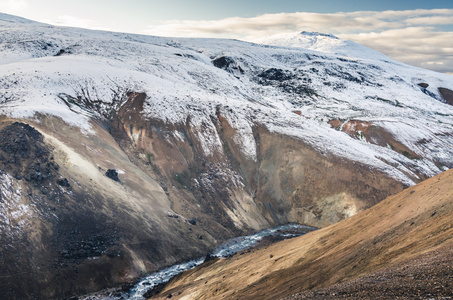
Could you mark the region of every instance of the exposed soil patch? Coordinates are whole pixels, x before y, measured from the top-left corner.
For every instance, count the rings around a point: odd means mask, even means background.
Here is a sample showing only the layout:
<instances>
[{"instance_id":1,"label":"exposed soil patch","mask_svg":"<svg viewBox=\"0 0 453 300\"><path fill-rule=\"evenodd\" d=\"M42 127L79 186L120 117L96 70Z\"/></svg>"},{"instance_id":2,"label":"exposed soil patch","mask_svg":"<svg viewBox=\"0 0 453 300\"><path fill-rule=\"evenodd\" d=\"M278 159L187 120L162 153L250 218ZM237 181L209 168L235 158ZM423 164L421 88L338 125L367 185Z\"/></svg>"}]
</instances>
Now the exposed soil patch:
<instances>
[{"instance_id":1,"label":"exposed soil patch","mask_svg":"<svg viewBox=\"0 0 453 300\"><path fill-rule=\"evenodd\" d=\"M418 159L422 158L413 151L403 144L395 139L393 135L383 128L373 123L359 120L350 120L346 122L342 121L338 119L333 119L328 122L331 126L337 130L340 130L346 133L350 136L356 139L360 139L365 140L370 143L378 145L384 147L389 147L393 150L405 156L410 159Z\"/></svg>"},{"instance_id":2,"label":"exposed soil patch","mask_svg":"<svg viewBox=\"0 0 453 300\"><path fill-rule=\"evenodd\" d=\"M429 84L425 83L418 83L419 86L426 89L427 87L428 89Z\"/></svg>"},{"instance_id":3,"label":"exposed soil patch","mask_svg":"<svg viewBox=\"0 0 453 300\"><path fill-rule=\"evenodd\" d=\"M96 137L81 135L79 128L73 128L56 118L41 115L40 122L32 126L22 123L13 123L9 120L3 120L0 129L0 175L10 183L2 182L0 227L13 229L15 234L9 234L7 230L0 230L0 268L2 272L0 283L0 295L6 299L61 299L119 285L141 275L145 270L154 268L145 254L161 264L172 264L175 260L167 262L168 257L175 257L176 248L168 236L182 227L174 222L167 222L163 216L160 225L173 226L169 234L156 230L155 220L150 217L153 213L153 207L161 207L163 202L156 201L156 188L147 186L147 181L140 182L143 189L152 190L145 200L127 193L125 186L114 183L103 174L111 166L111 161L120 164L125 170L130 170L129 160L116 151L115 145L103 136L105 132L98 126ZM140 218L134 216L134 207L140 207ZM129 172L128 182L136 180ZM176 238L178 244L188 243Z\"/></svg>"},{"instance_id":4,"label":"exposed soil patch","mask_svg":"<svg viewBox=\"0 0 453 300\"><path fill-rule=\"evenodd\" d=\"M453 91L449 89L440 87L439 89L438 89L443 99L445 100L447 104L452 105L453 105Z\"/></svg>"}]
</instances>

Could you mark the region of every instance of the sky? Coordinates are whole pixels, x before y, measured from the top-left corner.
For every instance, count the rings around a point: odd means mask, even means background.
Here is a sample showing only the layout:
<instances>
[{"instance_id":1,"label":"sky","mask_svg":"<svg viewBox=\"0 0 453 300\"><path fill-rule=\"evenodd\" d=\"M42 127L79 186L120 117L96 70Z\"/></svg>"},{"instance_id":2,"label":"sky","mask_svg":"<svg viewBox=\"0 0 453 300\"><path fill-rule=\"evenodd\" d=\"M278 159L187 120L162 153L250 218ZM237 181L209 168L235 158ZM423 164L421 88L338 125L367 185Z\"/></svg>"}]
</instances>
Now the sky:
<instances>
[{"instance_id":1,"label":"sky","mask_svg":"<svg viewBox=\"0 0 453 300\"><path fill-rule=\"evenodd\" d=\"M303 31L313 31L334 34L339 37L357 42L381 52L397 60L420 67L446 73L453 74L453 0L386 0L374 1L352 0L211 0L76 0L0 0L0 12L11 14L55 25L163 36L232 38L250 41L274 34Z\"/></svg>"}]
</instances>

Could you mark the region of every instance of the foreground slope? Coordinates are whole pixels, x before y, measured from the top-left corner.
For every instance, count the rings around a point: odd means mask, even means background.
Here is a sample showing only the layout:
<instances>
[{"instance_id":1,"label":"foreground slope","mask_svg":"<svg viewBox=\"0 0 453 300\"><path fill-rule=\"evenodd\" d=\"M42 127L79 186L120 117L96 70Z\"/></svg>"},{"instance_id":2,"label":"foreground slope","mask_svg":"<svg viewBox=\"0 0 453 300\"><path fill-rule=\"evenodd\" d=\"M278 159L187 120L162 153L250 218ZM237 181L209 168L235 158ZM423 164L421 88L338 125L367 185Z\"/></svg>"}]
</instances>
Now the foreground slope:
<instances>
[{"instance_id":1,"label":"foreground slope","mask_svg":"<svg viewBox=\"0 0 453 300\"><path fill-rule=\"evenodd\" d=\"M350 216L415 183L453 167L453 107L449 101L453 84L453 77L404 65L364 47L314 33L302 33L302 40L310 40L311 50L295 45L270 46L231 40L166 38L58 27L0 14L0 134L2 138L0 165L2 191L0 217L0 266L6 278L0 282L0 292L10 298L55 298L80 294L123 283L170 264L202 255L226 239L288 222L298 222L317 227L324 227Z\"/></svg>"},{"instance_id":2,"label":"foreground slope","mask_svg":"<svg viewBox=\"0 0 453 300\"><path fill-rule=\"evenodd\" d=\"M295 239L285 241L247 253L216 261L206 266L184 273L179 277L171 281L160 295L164 297L171 293L175 299L222 299L226 298L243 299L277 299L310 289L314 291L294 295L291 299L338 297L364 297L392 299L398 296L410 297L449 296L453 294L451 261L453 245L453 171L450 170L388 198L371 208L355 216L328 227ZM340 285L329 287L340 282L345 282ZM346 281L361 276L357 279Z\"/></svg>"}]
</instances>

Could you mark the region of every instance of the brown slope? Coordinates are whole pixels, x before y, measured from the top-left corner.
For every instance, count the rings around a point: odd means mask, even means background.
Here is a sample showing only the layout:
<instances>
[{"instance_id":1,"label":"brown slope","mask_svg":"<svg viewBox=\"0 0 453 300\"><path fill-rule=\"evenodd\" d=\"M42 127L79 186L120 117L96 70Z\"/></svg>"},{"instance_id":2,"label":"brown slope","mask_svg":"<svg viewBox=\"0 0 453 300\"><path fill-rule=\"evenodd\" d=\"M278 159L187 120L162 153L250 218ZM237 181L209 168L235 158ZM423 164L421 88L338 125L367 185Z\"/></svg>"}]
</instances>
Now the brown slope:
<instances>
[{"instance_id":1,"label":"brown slope","mask_svg":"<svg viewBox=\"0 0 453 300\"><path fill-rule=\"evenodd\" d=\"M438 250L439 255L448 255L453 245L453 170L450 170L388 198L375 206L355 216L328 227L296 239L284 241L250 253L220 260L206 267L186 272L171 282L158 297L165 297L171 293L173 298L196 299L276 299L292 295L301 291L326 287L381 270L415 259L428 252ZM412 263L414 270L424 270ZM444 273L451 276L451 269L446 269Z\"/></svg>"},{"instance_id":2,"label":"brown slope","mask_svg":"<svg viewBox=\"0 0 453 300\"><path fill-rule=\"evenodd\" d=\"M453 247L447 245L420 255L414 259L408 259L401 263L387 267L376 272L364 275L330 287L307 291L285 298L285 300L306 299L411 299L415 298L422 299L433 299L452 298L448 296L453 296Z\"/></svg>"}]
</instances>

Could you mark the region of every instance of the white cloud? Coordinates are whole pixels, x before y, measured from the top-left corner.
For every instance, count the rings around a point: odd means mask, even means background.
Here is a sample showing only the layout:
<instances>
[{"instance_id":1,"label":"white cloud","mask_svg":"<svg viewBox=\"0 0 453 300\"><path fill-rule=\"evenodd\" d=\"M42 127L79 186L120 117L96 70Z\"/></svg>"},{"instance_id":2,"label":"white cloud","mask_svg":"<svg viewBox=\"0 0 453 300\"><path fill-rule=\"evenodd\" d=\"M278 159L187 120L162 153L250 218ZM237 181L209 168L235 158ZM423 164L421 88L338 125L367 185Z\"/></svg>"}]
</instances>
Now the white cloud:
<instances>
[{"instance_id":1,"label":"white cloud","mask_svg":"<svg viewBox=\"0 0 453 300\"><path fill-rule=\"evenodd\" d=\"M4 11L5 12L16 13L19 11L21 11L27 9L29 6L28 2L24 0L2 0L0 4L0 10Z\"/></svg>"},{"instance_id":2,"label":"white cloud","mask_svg":"<svg viewBox=\"0 0 453 300\"><path fill-rule=\"evenodd\" d=\"M149 26L145 33L156 35L192 37L194 36L211 37L218 37L218 36L251 40L277 33L306 30L307 31L327 31L331 33L352 32L368 30L374 30L397 27L387 22L381 21L366 15L358 15L352 13L323 14L298 12L294 13L267 14L251 18L244 18L236 17L217 20L204 21L180 20L168 21L156 26Z\"/></svg>"},{"instance_id":3,"label":"white cloud","mask_svg":"<svg viewBox=\"0 0 453 300\"><path fill-rule=\"evenodd\" d=\"M416 10L375 12L369 11L327 14L299 12L293 13L266 14L250 18L244 18L236 17L217 20L203 20L199 21L189 20L179 20L167 21L158 25L148 27L145 32L149 34L179 36L216 36L241 37L247 39L255 39L274 33L308 30L336 33L352 33L367 32L403 28L413 25L438 25L453 24L453 9L437 9L433 10Z\"/></svg>"},{"instance_id":4,"label":"white cloud","mask_svg":"<svg viewBox=\"0 0 453 300\"><path fill-rule=\"evenodd\" d=\"M453 16L423 16L425 17L411 18L406 20L406 23L410 25L448 25L453 24Z\"/></svg>"},{"instance_id":5,"label":"white cloud","mask_svg":"<svg viewBox=\"0 0 453 300\"><path fill-rule=\"evenodd\" d=\"M302 31L315 31L335 34L342 38L352 40L372 48L400 61L442 72L453 71L453 31L440 31L440 26L453 25L453 9L419 9L417 10L393 11L374 12L376 11L341 12L332 14L309 13L303 12L271 14L266 14L250 18L242 18L238 17L215 20L204 20L200 21L186 20L175 20L148 27L143 33L165 36L194 37L214 37L233 38L251 41L263 37L280 33Z\"/></svg>"},{"instance_id":6,"label":"white cloud","mask_svg":"<svg viewBox=\"0 0 453 300\"><path fill-rule=\"evenodd\" d=\"M352 40L369 47L377 50L397 60L420 67L434 70L440 72L448 72L453 70L453 32L449 32L435 31L435 27L408 27L408 28L388 30L380 32L376 32L355 34L343 34L338 36L342 38Z\"/></svg>"},{"instance_id":7,"label":"white cloud","mask_svg":"<svg viewBox=\"0 0 453 300\"><path fill-rule=\"evenodd\" d=\"M444 65L444 62L434 61L429 61L425 63L422 64L431 65Z\"/></svg>"}]
</instances>

